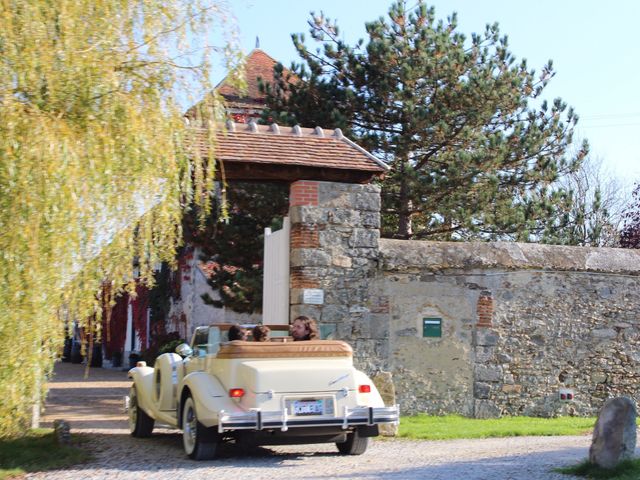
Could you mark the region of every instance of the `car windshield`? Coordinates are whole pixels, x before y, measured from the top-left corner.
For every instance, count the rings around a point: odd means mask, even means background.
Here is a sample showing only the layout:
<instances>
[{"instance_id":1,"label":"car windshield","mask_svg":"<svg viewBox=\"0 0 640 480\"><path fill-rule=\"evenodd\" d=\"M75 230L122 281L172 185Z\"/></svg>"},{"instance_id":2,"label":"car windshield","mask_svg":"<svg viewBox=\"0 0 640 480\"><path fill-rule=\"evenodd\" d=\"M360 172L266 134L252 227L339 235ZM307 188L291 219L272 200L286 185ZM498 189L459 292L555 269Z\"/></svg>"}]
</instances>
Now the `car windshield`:
<instances>
[{"instance_id":1,"label":"car windshield","mask_svg":"<svg viewBox=\"0 0 640 480\"><path fill-rule=\"evenodd\" d=\"M218 352L221 340L221 331L219 327L213 326L207 327L198 327L194 334L191 346L195 355L200 356L210 354L214 354Z\"/></svg>"}]
</instances>

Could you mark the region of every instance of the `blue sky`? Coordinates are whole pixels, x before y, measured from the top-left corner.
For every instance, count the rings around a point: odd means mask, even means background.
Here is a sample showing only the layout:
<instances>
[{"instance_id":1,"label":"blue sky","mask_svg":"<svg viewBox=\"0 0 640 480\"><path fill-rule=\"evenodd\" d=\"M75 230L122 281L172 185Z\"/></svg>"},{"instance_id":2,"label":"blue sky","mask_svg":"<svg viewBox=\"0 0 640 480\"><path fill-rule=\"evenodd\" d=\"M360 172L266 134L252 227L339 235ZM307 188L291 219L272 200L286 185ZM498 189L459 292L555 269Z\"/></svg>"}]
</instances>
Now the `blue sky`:
<instances>
[{"instance_id":1,"label":"blue sky","mask_svg":"<svg viewBox=\"0 0 640 480\"><path fill-rule=\"evenodd\" d=\"M459 30L468 36L472 32L482 32L486 23L499 22L502 33L508 35L511 52L519 59L526 57L529 67L538 70L551 58L557 73L545 91L545 99L560 97L575 109L580 117L578 136L589 139L592 154L602 159L605 170L625 183L640 182L640 94L638 90L640 67L640 50L637 39L638 25L640 18L640 2L633 0L617 0L613 2L590 0L542 0L525 2L521 0L435 0L426 3L435 7L437 17L444 19L454 11L458 12ZM258 35L261 48L286 66L298 59L290 38L290 33L306 31L310 11L322 11L330 18L337 19L343 35L350 43L365 36L364 23L386 14L392 0L230 0L229 5L237 20L243 49L247 54L254 46Z\"/></svg>"}]
</instances>

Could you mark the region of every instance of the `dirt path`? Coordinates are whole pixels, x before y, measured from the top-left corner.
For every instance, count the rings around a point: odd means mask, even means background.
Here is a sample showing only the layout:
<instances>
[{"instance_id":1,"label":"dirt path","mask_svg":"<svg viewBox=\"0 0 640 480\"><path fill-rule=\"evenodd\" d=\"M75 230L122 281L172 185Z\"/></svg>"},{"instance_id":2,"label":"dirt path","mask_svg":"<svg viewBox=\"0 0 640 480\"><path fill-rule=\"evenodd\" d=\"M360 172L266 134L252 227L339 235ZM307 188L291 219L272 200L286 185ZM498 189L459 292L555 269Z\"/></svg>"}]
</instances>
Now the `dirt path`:
<instances>
[{"instance_id":1,"label":"dirt path","mask_svg":"<svg viewBox=\"0 0 640 480\"><path fill-rule=\"evenodd\" d=\"M55 419L64 419L69 422L74 431L89 429L95 430L127 427L126 418L124 411L124 397L128 392L131 382L127 377L127 371L98 368L89 369L89 378L84 379L85 369L83 365L60 362L56 364L52 381L48 383L49 391L45 410L42 420L42 427L51 427Z\"/></svg>"},{"instance_id":2,"label":"dirt path","mask_svg":"<svg viewBox=\"0 0 640 480\"><path fill-rule=\"evenodd\" d=\"M427 478L431 480L494 480L498 479L521 480L568 480L575 478L551 472L554 467L577 463L587 457L590 436L562 437L524 437L502 439L435 441L376 440L364 455L355 457L338 455L334 445L311 445L261 448L249 454L232 445L224 445L219 459L209 462L194 462L184 456L179 431L158 428L150 439L136 439L129 436L122 398L127 394L130 383L125 372L102 369L91 370L89 380L83 380L83 366L61 363L56 366L56 376L52 382L42 426L49 426L57 417L70 421L72 432L85 438L85 447L91 450L94 458L90 463L74 467L70 470L31 474L26 478L61 480L90 479L166 479L245 478L253 480L278 478L297 479L406 479Z\"/></svg>"}]
</instances>

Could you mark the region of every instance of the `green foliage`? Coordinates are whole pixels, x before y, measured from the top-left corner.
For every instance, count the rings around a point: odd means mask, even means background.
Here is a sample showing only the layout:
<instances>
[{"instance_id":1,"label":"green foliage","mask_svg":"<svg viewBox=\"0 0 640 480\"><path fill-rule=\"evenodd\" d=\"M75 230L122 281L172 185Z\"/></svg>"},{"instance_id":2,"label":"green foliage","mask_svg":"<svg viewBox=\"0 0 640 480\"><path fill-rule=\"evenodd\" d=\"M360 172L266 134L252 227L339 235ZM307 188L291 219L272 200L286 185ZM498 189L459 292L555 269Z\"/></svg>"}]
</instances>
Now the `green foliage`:
<instances>
[{"instance_id":1,"label":"green foliage","mask_svg":"<svg viewBox=\"0 0 640 480\"><path fill-rule=\"evenodd\" d=\"M177 339L163 344L159 347L158 351L158 355L160 355L166 353L175 353L175 349L176 349L178 345L179 345L185 342L181 339Z\"/></svg>"},{"instance_id":2,"label":"green foliage","mask_svg":"<svg viewBox=\"0 0 640 480\"><path fill-rule=\"evenodd\" d=\"M314 52L305 45L304 35L293 35L293 41L305 65L292 65L292 74L287 78L279 67L275 72L275 84L266 89L268 108L262 118L308 126L339 127L392 167L383 184L383 235L401 238L464 239L470 238L531 240L540 238L547 229L558 228L556 212L570 207L571 196L553 184L563 174L576 170L586 152L586 142L574 157L566 154L578 116L560 99L538 102L554 72L550 61L538 75L509 51L506 36L500 36L498 24L488 25L482 34L472 34L470 40L458 31L455 13L445 21L436 19L434 10L421 1L409 10L406 1L397 1L390 7L388 16L365 24L369 40L349 46L340 38L337 24L322 15L313 15L309 23L312 38L322 46Z\"/></svg>"},{"instance_id":3,"label":"green foliage","mask_svg":"<svg viewBox=\"0 0 640 480\"><path fill-rule=\"evenodd\" d=\"M182 343L185 343L185 340L180 338L178 332L171 332L167 334L160 335L152 339L152 342L149 348L142 353L142 359L146 362L148 366L153 366L158 356L165 353L175 353L176 347Z\"/></svg>"},{"instance_id":4,"label":"green foliage","mask_svg":"<svg viewBox=\"0 0 640 480\"><path fill-rule=\"evenodd\" d=\"M209 90L209 57L211 50L199 34L225 16L217 4L208 1L164 0L60 0L53 2L0 2L0 241L0 399L0 436L21 434L63 340L63 321L78 320L90 330L98 330L102 310L101 289L113 295L126 283L133 289L132 268L134 258L140 269L142 281L152 281L152 266L159 261L174 262L175 251L181 240L182 207L194 203L206 212L216 164L190 154L189 135L177 100L178 92L190 91L199 96ZM210 97L199 112L212 121L223 111L216 97ZM235 62L235 47L229 60Z\"/></svg>"},{"instance_id":5,"label":"green foliage","mask_svg":"<svg viewBox=\"0 0 640 480\"><path fill-rule=\"evenodd\" d=\"M591 479L614 480L637 480L640 476L640 459L633 459L622 462L612 469L605 469L597 466L591 463L587 460L577 465L569 467L557 468L556 472L584 477Z\"/></svg>"},{"instance_id":6,"label":"green foliage","mask_svg":"<svg viewBox=\"0 0 640 480\"><path fill-rule=\"evenodd\" d=\"M55 435L51 429L38 429L29 431L23 438L0 439L0 479L10 478L29 472L36 472L62 468L87 461L90 457L87 452L74 446L59 445L56 440Z\"/></svg>"},{"instance_id":7,"label":"green foliage","mask_svg":"<svg viewBox=\"0 0 640 480\"><path fill-rule=\"evenodd\" d=\"M214 262L215 266L208 282L213 289L219 292L219 299L214 299L205 293L203 297L204 301L218 308L225 307L239 313L253 313L262 311L264 233L264 229L268 227L276 230L282 227L282 219L288 212L288 185L273 183L231 183L227 189L228 201L230 208L227 220L223 223L213 216L208 223L208 228L192 237L203 249L202 261Z\"/></svg>"},{"instance_id":8,"label":"green foliage","mask_svg":"<svg viewBox=\"0 0 640 480\"><path fill-rule=\"evenodd\" d=\"M400 423L399 436L405 438L431 440L470 438L510 437L515 436L546 436L569 435L580 435L592 430L596 420L595 418L577 417L542 418L532 417L505 417L497 419L479 419L467 418L455 415L439 416L430 416L421 414L416 416L403 417Z\"/></svg>"},{"instance_id":9,"label":"green foliage","mask_svg":"<svg viewBox=\"0 0 640 480\"><path fill-rule=\"evenodd\" d=\"M150 324L165 324L171 307L171 298L177 294L174 291L175 287L172 281L172 272L168 264L163 263L159 271L155 272L153 286L149 290Z\"/></svg>"}]
</instances>

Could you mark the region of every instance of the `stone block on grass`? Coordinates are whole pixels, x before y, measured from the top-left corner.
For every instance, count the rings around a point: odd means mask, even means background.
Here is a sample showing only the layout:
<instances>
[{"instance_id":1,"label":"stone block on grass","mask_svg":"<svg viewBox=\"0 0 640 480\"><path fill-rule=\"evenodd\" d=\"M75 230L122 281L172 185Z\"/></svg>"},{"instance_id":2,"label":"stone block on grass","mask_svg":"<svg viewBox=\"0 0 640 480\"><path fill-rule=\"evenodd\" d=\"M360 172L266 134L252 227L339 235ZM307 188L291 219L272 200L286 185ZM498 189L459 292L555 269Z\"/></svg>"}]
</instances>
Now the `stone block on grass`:
<instances>
[{"instance_id":1,"label":"stone block on grass","mask_svg":"<svg viewBox=\"0 0 640 480\"><path fill-rule=\"evenodd\" d=\"M70 445L71 441L70 424L66 421L62 419L55 419L53 424L54 428L55 437L58 444L63 445Z\"/></svg>"},{"instance_id":2,"label":"stone block on grass","mask_svg":"<svg viewBox=\"0 0 640 480\"><path fill-rule=\"evenodd\" d=\"M592 442L589 453L589 459L591 463L606 469L612 469L622 461L632 458L636 445L636 410L634 402L625 396L607 400L601 410L593 432Z\"/></svg>"}]
</instances>

